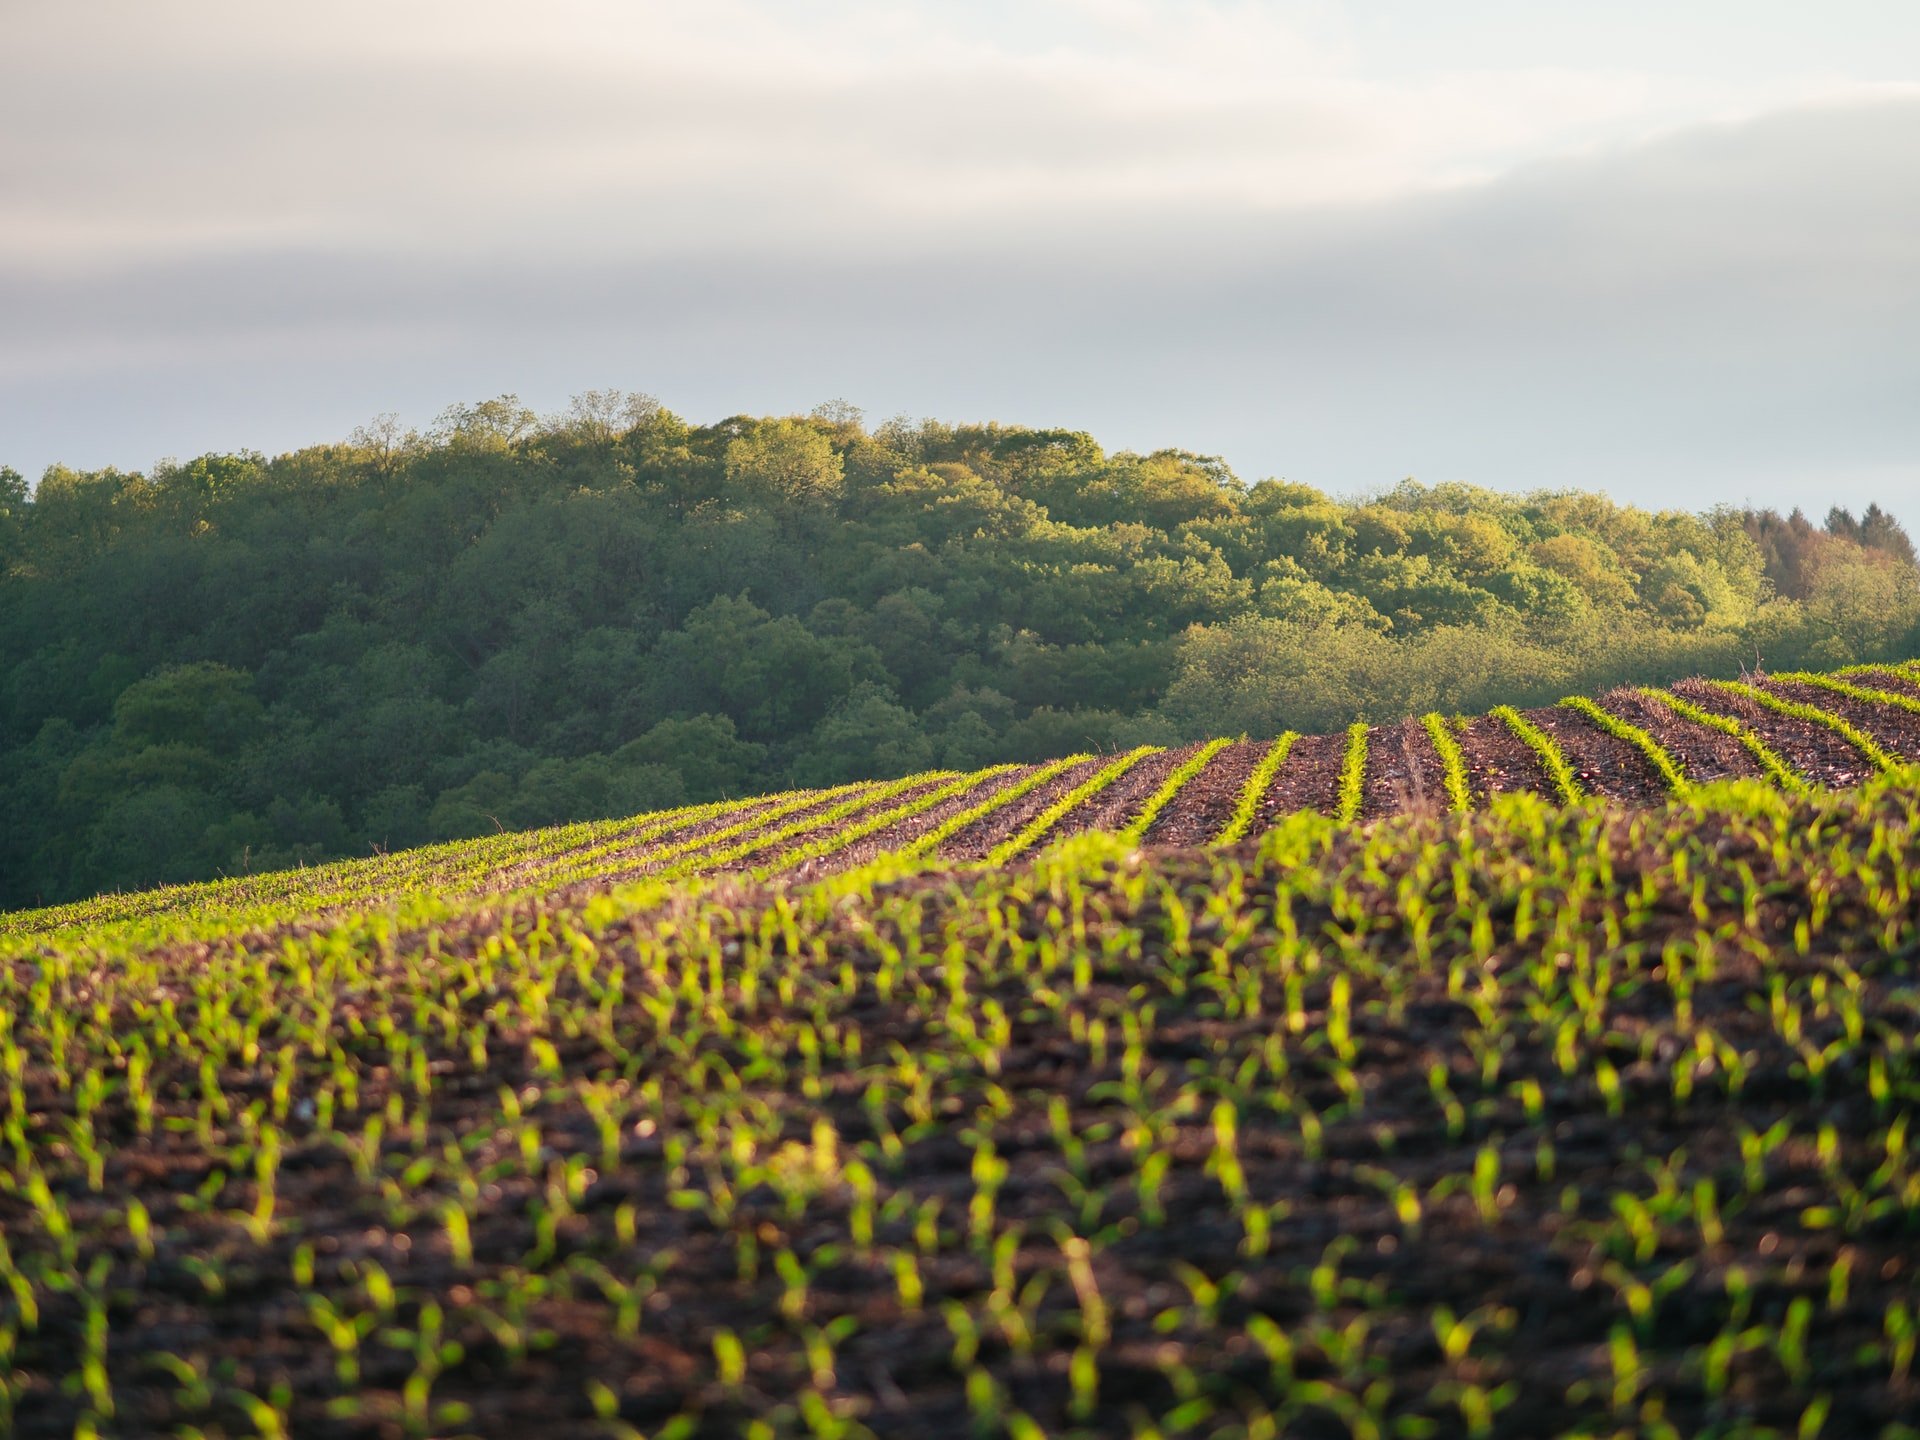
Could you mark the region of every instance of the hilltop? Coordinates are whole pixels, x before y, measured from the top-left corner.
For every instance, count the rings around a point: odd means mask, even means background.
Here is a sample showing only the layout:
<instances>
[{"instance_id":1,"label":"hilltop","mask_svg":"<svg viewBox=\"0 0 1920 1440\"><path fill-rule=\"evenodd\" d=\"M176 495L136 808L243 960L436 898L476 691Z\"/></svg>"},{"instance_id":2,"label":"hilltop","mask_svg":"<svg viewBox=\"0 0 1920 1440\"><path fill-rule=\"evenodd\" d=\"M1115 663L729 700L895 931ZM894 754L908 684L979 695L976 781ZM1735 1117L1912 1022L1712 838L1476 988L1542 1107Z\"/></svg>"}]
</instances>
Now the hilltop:
<instances>
[{"instance_id":1,"label":"hilltop","mask_svg":"<svg viewBox=\"0 0 1920 1440\"><path fill-rule=\"evenodd\" d=\"M1178 449L1116 454L1078 430L895 422L868 427L851 408L692 425L643 397L596 394L545 420L507 398L451 408L425 436L388 423L287 455L211 454L138 472L51 470L32 489L0 470L0 814L27 820L0 826L0 907L11 908L788 790L1232 736L1321 731L1430 711L1472 714L1693 674L1732 678L1751 666L1818 670L1920 654L1920 576L1909 539L1885 513L1649 512L1593 495L1406 483L1350 501L1283 479L1244 480L1216 459Z\"/></svg>"}]
</instances>

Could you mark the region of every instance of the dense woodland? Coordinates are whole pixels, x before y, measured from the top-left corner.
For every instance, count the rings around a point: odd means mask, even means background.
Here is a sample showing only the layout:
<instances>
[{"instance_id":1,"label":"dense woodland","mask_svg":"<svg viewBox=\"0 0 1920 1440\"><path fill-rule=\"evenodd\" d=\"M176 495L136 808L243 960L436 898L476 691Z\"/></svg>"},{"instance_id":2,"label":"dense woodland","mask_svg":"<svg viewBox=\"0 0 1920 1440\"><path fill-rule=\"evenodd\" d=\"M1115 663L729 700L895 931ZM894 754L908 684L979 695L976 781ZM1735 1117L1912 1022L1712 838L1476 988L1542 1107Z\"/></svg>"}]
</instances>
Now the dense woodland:
<instances>
[{"instance_id":1,"label":"dense woodland","mask_svg":"<svg viewBox=\"0 0 1920 1440\"><path fill-rule=\"evenodd\" d=\"M596 392L544 421L509 397L450 409L424 437L384 420L338 443L279 456L210 455L143 474L51 468L35 488L0 470L0 902L12 906L746 792L1160 740L1321 729L1433 708L1473 710L1685 674L1837 664L1920 653L1920 576L1908 538L1887 514L1649 513L1583 493L1509 494L1408 482L1372 499L1344 503L1300 483L1244 483L1216 459L1180 451L1108 454L1083 432L894 421L869 430L850 407L694 427L645 397Z\"/></svg>"}]
</instances>

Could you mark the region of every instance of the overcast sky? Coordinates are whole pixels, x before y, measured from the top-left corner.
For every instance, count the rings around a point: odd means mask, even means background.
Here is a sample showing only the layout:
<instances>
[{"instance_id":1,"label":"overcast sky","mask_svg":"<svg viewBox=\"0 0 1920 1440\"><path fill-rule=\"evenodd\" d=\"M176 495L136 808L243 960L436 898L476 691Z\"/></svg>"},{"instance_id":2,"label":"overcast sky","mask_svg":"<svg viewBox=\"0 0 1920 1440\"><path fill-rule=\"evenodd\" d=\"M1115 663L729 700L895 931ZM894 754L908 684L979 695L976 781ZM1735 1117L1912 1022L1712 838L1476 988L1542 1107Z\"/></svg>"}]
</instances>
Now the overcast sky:
<instances>
[{"instance_id":1,"label":"overcast sky","mask_svg":"<svg viewBox=\"0 0 1920 1440\"><path fill-rule=\"evenodd\" d=\"M696 422L848 399L877 420L897 413L1083 427L1114 449L1174 446L1222 455L1247 479L1278 475L1350 494L1409 476L1518 488L1576 485L1653 505L1886 503L1920 534L1920 9L1891 1L1545 4L1535 0L1269 0L543 0L337 0L306 6L218 0L0 0L0 464L146 467L159 457L334 440L382 410L424 427L444 404L510 391L549 411L587 387L643 389Z\"/></svg>"}]
</instances>

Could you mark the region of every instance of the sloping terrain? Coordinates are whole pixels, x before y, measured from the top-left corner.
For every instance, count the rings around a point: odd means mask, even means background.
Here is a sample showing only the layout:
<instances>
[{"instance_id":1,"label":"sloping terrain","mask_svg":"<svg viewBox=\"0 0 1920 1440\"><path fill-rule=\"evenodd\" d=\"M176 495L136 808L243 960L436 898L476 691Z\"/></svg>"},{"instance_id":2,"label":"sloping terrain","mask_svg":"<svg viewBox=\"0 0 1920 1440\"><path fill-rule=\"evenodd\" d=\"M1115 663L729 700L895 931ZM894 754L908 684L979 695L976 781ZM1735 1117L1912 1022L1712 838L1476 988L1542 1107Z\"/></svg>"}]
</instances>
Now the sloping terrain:
<instances>
[{"instance_id":1,"label":"sloping terrain","mask_svg":"<svg viewBox=\"0 0 1920 1440\"><path fill-rule=\"evenodd\" d=\"M467 908L348 908L322 926L153 944L113 925L55 945L10 940L1 974L0 1429L19 1435L1042 1435L1665 1434L1912 1435L1920 1184L1912 1153L1920 797L1905 777L1815 796L1754 784L1641 810L1513 797L1478 815L1397 817L1363 830L1300 814L1254 843L1152 854L1097 836L1006 871L873 871L796 889L724 880Z\"/></svg>"},{"instance_id":2,"label":"sloping terrain","mask_svg":"<svg viewBox=\"0 0 1920 1440\"><path fill-rule=\"evenodd\" d=\"M1702 686L1536 712L1097 758L788 795L453 846L166 896L103 897L90 918L14 916L0 951L0 1433L28 1436L982 1436L1909 1435L1920 1400L1920 1176L1909 1135L1920 1094L1920 786L1905 765L1920 695L1909 669ZM1273 795L1304 753L1330 810L1275 814ZM1187 797L1208 826L1217 846L1159 847ZM1057 846L1083 814L1109 828Z\"/></svg>"},{"instance_id":3,"label":"sloping terrain","mask_svg":"<svg viewBox=\"0 0 1920 1440\"><path fill-rule=\"evenodd\" d=\"M1467 721L1437 715L1335 735L1241 740L959 773L940 772L504 835L295 871L120 895L0 917L0 935L155 918L219 915L222 928L393 896L525 895L718 873L813 879L880 861L1002 865L1075 833L1101 829L1150 847L1217 844L1260 833L1288 814L1306 809L1342 819L1369 820L1404 811L1463 810L1521 790L1565 801L1592 796L1626 804L1650 804L1724 778L1764 778L1788 788L1845 788L1920 758L1920 663L1853 668L1830 676L1782 675L1742 682L1689 681L1670 689L1624 689L1542 710L1501 710Z\"/></svg>"}]
</instances>

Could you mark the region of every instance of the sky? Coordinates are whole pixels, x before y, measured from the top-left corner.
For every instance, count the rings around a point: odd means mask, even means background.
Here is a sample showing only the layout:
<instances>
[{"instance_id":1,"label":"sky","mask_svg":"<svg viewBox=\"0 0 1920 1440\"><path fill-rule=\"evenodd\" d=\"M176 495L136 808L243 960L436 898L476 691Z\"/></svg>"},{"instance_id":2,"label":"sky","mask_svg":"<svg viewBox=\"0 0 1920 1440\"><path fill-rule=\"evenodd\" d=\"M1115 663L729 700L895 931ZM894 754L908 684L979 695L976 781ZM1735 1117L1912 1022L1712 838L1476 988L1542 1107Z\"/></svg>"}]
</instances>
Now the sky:
<instances>
[{"instance_id":1,"label":"sky","mask_svg":"<svg viewBox=\"0 0 1920 1440\"><path fill-rule=\"evenodd\" d=\"M582 0L341 0L305 7L232 0L0 0L0 465L146 468L159 458L337 440L382 411L424 428L443 406L509 392L548 412L588 388L643 390L695 422L851 401L875 422L898 414L1084 428L1113 450L1174 447L1223 456L1243 478L1282 477L1352 496L1410 477L1519 489L1584 487L1647 506L1884 504L1920 528L1920 8L1897 0L1622 0L1606 6L1516 0Z\"/></svg>"}]
</instances>

